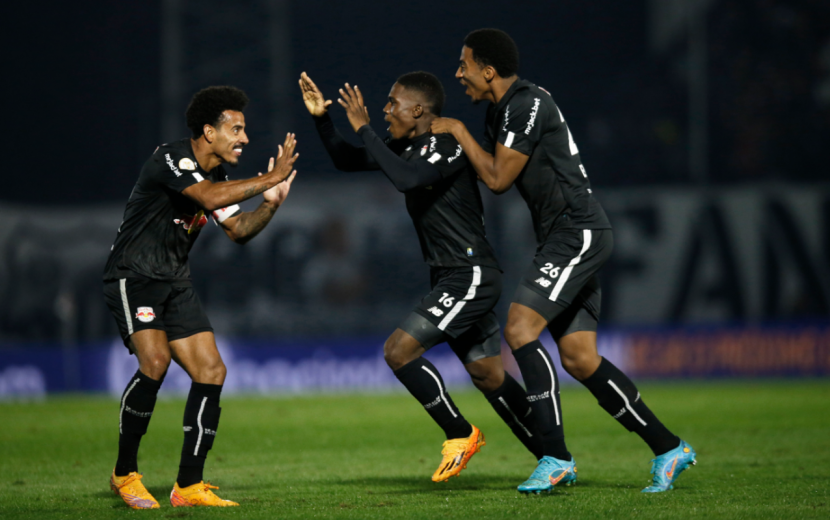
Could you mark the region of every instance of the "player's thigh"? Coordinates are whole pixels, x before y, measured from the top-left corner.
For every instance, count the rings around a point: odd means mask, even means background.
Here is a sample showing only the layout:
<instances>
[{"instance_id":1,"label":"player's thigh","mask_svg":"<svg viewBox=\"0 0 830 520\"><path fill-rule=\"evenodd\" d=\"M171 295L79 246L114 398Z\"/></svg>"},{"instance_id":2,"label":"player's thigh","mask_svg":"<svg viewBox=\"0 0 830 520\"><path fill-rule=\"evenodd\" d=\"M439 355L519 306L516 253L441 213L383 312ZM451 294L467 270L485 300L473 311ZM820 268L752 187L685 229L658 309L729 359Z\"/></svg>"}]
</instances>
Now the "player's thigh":
<instances>
[{"instance_id":1,"label":"player's thigh","mask_svg":"<svg viewBox=\"0 0 830 520\"><path fill-rule=\"evenodd\" d=\"M541 322L551 323L577 300L583 288L591 281L610 255L613 245L611 230L586 230L570 229L556 232L540 250L523 276L515 292L505 333L509 343L514 349L536 339L544 326L539 326Z\"/></svg>"},{"instance_id":2,"label":"player's thigh","mask_svg":"<svg viewBox=\"0 0 830 520\"><path fill-rule=\"evenodd\" d=\"M216 345L215 338L213 332L205 331L186 337L173 340L169 342L173 359L185 370L194 382L208 384L223 384L226 374L226 368Z\"/></svg>"},{"instance_id":3,"label":"player's thigh","mask_svg":"<svg viewBox=\"0 0 830 520\"><path fill-rule=\"evenodd\" d=\"M435 270L433 280L433 289L401 324L399 328L415 338L425 350L439 343L460 337L477 324L492 311L501 293L501 272L497 269L487 267L472 266ZM498 324L495 320L495 329L498 330Z\"/></svg>"},{"instance_id":4,"label":"player's thigh","mask_svg":"<svg viewBox=\"0 0 830 520\"><path fill-rule=\"evenodd\" d=\"M596 337L601 308L601 290L598 277L594 276L582 289L572 304L553 320L549 323L548 328L553 338L557 344L563 366L567 372L579 380L585 379L595 371L601 361L597 351Z\"/></svg>"},{"instance_id":5,"label":"player's thigh","mask_svg":"<svg viewBox=\"0 0 830 520\"><path fill-rule=\"evenodd\" d=\"M145 330L155 330L166 331L166 324L164 318L167 305L172 289L169 283L152 280L136 278L126 278L105 283L103 290L105 301L118 326L121 337L126 347L132 351L130 344L130 338L134 333Z\"/></svg>"}]
</instances>

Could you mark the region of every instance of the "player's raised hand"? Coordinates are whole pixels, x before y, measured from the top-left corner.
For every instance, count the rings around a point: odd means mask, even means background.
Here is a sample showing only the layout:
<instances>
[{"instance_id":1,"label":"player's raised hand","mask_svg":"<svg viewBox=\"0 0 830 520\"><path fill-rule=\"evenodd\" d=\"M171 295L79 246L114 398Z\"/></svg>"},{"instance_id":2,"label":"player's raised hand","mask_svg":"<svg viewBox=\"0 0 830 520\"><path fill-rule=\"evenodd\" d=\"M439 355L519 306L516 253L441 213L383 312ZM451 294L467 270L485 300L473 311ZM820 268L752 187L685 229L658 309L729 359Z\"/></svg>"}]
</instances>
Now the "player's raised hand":
<instances>
[{"instance_id":1,"label":"player's raised hand","mask_svg":"<svg viewBox=\"0 0 830 520\"><path fill-rule=\"evenodd\" d=\"M295 133L288 133L284 144L279 146L279 152L276 161L272 158L269 162L268 174L276 176L280 182L284 180L295 171L293 166L300 154L294 152L296 145Z\"/></svg>"},{"instance_id":2,"label":"player's raised hand","mask_svg":"<svg viewBox=\"0 0 830 520\"><path fill-rule=\"evenodd\" d=\"M281 205L287 197L296 174L296 170L295 169L286 180L263 192L263 198L268 202L277 205ZM269 162L269 171L273 169L274 165L274 158L271 158ZM260 177L263 173L259 173Z\"/></svg>"},{"instance_id":3,"label":"player's raised hand","mask_svg":"<svg viewBox=\"0 0 830 520\"><path fill-rule=\"evenodd\" d=\"M333 104L331 100L326 100L317 86L305 72L302 72L299 80L299 84L303 95L303 99L307 108L312 115L316 117L320 117L326 113L329 105Z\"/></svg>"},{"instance_id":4,"label":"player's raised hand","mask_svg":"<svg viewBox=\"0 0 830 520\"><path fill-rule=\"evenodd\" d=\"M341 98L338 99L338 103L345 108L349 120L353 128L356 133L361 127L370 124L370 118L368 114L368 109L364 106L363 98L358 86L352 87L346 82L344 91L342 87L339 91Z\"/></svg>"}]
</instances>

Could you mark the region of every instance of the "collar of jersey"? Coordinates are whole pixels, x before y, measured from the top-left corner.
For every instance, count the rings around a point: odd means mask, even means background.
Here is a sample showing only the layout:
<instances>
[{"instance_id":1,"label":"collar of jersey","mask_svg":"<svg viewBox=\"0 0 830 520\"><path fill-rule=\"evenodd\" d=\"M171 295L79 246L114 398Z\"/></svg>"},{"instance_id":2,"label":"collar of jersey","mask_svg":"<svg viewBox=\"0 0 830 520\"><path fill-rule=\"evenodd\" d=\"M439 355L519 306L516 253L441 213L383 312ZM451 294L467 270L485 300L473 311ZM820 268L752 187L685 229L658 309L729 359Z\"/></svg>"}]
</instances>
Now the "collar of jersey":
<instances>
[{"instance_id":1,"label":"collar of jersey","mask_svg":"<svg viewBox=\"0 0 830 520\"><path fill-rule=\"evenodd\" d=\"M497 112L502 110L510 100L517 91L521 89L528 88L532 85L532 83L519 77L517 77L516 81L513 82L507 91L496 106L495 108Z\"/></svg>"}]
</instances>

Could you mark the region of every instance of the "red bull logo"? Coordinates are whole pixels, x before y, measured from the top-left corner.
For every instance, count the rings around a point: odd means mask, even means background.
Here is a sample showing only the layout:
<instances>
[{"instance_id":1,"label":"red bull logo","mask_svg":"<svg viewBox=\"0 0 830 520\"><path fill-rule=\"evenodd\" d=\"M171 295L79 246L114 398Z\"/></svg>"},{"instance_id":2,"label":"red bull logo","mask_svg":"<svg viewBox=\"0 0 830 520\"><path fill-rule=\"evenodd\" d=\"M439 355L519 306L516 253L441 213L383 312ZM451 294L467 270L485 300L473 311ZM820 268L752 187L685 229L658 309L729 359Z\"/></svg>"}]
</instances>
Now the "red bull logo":
<instances>
[{"instance_id":1,"label":"red bull logo","mask_svg":"<svg viewBox=\"0 0 830 520\"><path fill-rule=\"evenodd\" d=\"M136 317L140 322L148 323L152 321L156 316L153 311L152 307L138 307L137 310Z\"/></svg>"},{"instance_id":2,"label":"red bull logo","mask_svg":"<svg viewBox=\"0 0 830 520\"><path fill-rule=\"evenodd\" d=\"M194 230L198 232L201 228L207 224L208 220L207 216L204 213L201 209L195 216L186 215L182 215L181 218L174 218L174 224L183 224L184 229L188 231L188 234L192 233Z\"/></svg>"}]
</instances>

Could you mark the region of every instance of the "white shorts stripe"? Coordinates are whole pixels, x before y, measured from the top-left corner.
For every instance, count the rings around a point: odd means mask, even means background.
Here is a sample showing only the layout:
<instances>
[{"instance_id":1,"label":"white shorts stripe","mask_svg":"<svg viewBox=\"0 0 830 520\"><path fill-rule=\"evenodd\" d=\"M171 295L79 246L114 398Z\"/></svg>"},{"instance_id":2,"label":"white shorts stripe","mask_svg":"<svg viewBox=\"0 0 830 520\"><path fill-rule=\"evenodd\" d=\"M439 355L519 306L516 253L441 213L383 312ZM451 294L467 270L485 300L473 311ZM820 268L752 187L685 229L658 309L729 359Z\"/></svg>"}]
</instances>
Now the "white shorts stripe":
<instances>
[{"instance_id":1,"label":"white shorts stripe","mask_svg":"<svg viewBox=\"0 0 830 520\"><path fill-rule=\"evenodd\" d=\"M440 381L436 375L430 370L426 367L422 365L422 369L432 376L438 386L440 398L443 400L454 418L457 418L457 414L455 413L444 395L443 389Z\"/></svg>"},{"instance_id":2,"label":"white shorts stripe","mask_svg":"<svg viewBox=\"0 0 830 520\"><path fill-rule=\"evenodd\" d=\"M121 403L121 407L119 415L119 433L123 434L122 428L123 418L123 414L126 404L126 400L128 396L132 390L140 380L139 378L136 378L128 388L125 392Z\"/></svg>"},{"instance_id":3,"label":"white shorts stripe","mask_svg":"<svg viewBox=\"0 0 830 520\"><path fill-rule=\"evenodd\" d=\"M626 396L612 380L608 380L608 384L619 394L625 403L625 407L643 426L647 426L647 424L631 407L629 402Z\"/></svg>"},{"instance_id":4,"label":"white shorts stripe","mask_svg":"<svg viewBox=\"0 0 830 520\"><path fill-rule=\"evenodd\" d=\"M481 270L480 266L473 266L473 279L470 287L465 297L457 303L438 325L438 329L443 331L460 311L463 309L467 301L474 299L476 294L476 288L481 284Z\"/></svg>"},{"instance_id":5,"label":"white shorts stripe","mask_svg":"<svg viewBox=\"0 0 830 520\"><path fill-rule=\"evenodd\" d=\"M590 248L592 235L591 230L585 229L587 230L583 230L583 245L581 251L578 256L572 259L567 267L563 271L552 292L549 298L552 301L556 301L560 293L568 279L572 271L574 266L580 262L583 254Z\"/></svg>"},{"instance_id":6,"label":"white shorts stripe","mask_svg":"<svg viewBox=\"0 0 830 520\"><path fill-rule=\"evenodd\" d=\"M508 134L504 144L505 147L510 148L513 143L515 136L516 135L512 132L508 132Z\"/></svg>"},{"instance_id":7,"label":"white shorts stripe","mask_svg":"<svg viewBox=\"0 0 830 520\"><path fill-rule=\"evenodd\" d=\"M547 358L541 350L542 349L537 349L540 355L543 359L549 370L551 378L552 384L550 392L550 396L554 407L557 427L561 424L559 411L557 406L555 392L556 382L556 378L553 370Z\"/></svg>"},{"instance_id":8,"label":"white shorts stripe","mask_svg":"<svg viewBox=\"0 0 830 520\"><path fill-rule=\"evenodd\" d=\"M532 434L521 422L503 398L504 397L499 397L498 399L508 411L514 419L519 426L524 430L528 437L532 438Z\"/></svg>"},{"instance_id":9,"label":"white shorts stripe","mask_svg":"<svg viewBox=\"0 0 830 520\"><path fill-rule=\"evenodd\" d=\"M133 327L131 314L130 309L128 302L126 290L126 279L120 279L119 281L120 289L125 316L128 329L128 334L132 335L134 331Z\"/></svg>"},{"instance_id":10,"label":"white shorts stripe","mask_svg":"<svg viewBox=\"0 0 830 520\"><path fill-rule=\"evenodd\" d=\"M198 455L198 450L200 446L204 430L201 421L202 416L207 399L207 397L203 397L199 412L197 416L197 424L199 432L196 445L194 451L193 456Z\"/></svg>"}]
</instances>

